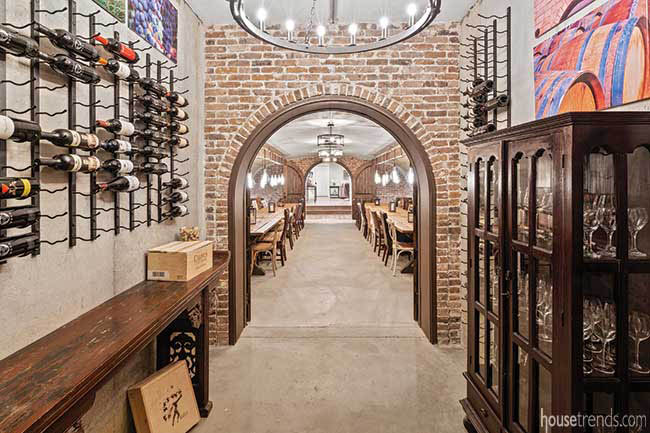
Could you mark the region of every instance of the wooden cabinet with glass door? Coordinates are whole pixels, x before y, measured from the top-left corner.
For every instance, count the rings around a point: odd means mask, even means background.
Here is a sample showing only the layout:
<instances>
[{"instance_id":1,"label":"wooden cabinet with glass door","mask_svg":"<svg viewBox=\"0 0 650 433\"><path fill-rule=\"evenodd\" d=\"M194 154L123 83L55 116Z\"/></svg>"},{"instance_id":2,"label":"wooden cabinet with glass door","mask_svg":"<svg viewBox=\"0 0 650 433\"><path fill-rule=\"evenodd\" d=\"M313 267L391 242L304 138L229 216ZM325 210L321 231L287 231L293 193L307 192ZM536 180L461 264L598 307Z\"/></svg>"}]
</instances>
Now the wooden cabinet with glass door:
<instances>
[{"instance_id":1,"label":"wooden cabinet with glass door","mask_svg":"<svg viewBox=\"0 0 650 433\"><path fill-rule=\"evenodd\" d=\"M461 402L466 413L466 429L479 432L641 432L650 430L637 426L650 418L650 227L647 220L650 209L650 112L600 112L592 113L569 113L464 141L469 148L468 289L468 397Z\"/></svg>"}]
</instances>

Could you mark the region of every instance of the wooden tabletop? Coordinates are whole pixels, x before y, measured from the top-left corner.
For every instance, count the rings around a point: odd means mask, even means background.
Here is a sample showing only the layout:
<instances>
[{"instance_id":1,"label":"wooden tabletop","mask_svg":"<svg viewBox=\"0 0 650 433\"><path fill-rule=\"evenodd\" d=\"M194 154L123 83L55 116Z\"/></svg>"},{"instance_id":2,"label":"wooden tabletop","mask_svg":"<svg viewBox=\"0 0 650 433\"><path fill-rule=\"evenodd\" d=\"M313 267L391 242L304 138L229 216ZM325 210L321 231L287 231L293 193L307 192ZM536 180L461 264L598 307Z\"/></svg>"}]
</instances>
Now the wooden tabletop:
<instances>
[{"instance_id":1,"label":"wooden tabletop","mask_svg":"<svg viewBox=\"0 0 650 433\"><path fill-rule=\"evenodd\" d=\"M383 204L378 206L370 203L367 203L365 206L372 211L384 213L387 215L387 219L395 225L397 231L407 234L410 234L414 232L413 223L408 222L408 211L401 208L397 208L395 212L389 212L389 204Z\"/></svg>"},{"instance_id":2,"label":"wooden tabletop","mask_svg":"<svg viewBox=\"0 0 650 433\"><path fill-rule=\"evenodd\" d=\"M213 268L201 274L188 282L171 282L145 281L114 297L19 351L0 361L0 433L42 432L49 427L87 394L95 389L108 377L132 354L140 350L159 333L200 295L202 290L226 269L229 261L229 253L225 251L215 251Z\"/></svg>"},{"instance_id":3,"label":"wooden tabletop","mask_svg":"<svg viewBox=\"0 0 650 433\"><path fill-rule=\"evenodd\" d=\"M283 207L276 207L276 213L269 213L267 208L257 210L257 223L250 226L250 236L257 237L263 236L274 228L284 217L284 209L287 208L294 212L298 204L296 203L288 203Z\"/></svg>"}]
</instances>

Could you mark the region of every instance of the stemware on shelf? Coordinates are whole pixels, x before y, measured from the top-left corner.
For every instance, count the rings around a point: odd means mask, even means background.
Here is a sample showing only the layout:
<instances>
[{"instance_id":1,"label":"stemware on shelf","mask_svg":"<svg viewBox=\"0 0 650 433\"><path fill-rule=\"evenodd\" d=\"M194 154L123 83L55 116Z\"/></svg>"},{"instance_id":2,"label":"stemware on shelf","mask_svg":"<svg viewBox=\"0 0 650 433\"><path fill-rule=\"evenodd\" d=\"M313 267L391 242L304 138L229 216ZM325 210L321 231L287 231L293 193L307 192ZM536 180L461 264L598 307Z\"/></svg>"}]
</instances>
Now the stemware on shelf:
<instances>
[{"instance_id":1,"label":"stemware on shelf","mask_svg":"<svg viewBox=\"0 0 650 433\"><path fill-rule=\"evenodd\" d=\"M636 207L628 209L628 219L629 229L632 240L631 247L629 251L629 256L636 258L646 258L647 254L639 250L638 247L637 240L639 232L648 224L648 213L646 209L641 207Z\"/></svg>"},{"instance_id":2,"label":"stemware on shelf","mask_svg":"<svg viewBox=\"0 0 650 433\"><path fill-rule=\"evenodd\" d=\"M615 371L611 366L611 359L608 359L609 352L608 347L610 343L616 338L616 317L615 306L605 303L602 309L596 311L599 320L595 325L595 334L602 346L601 356L597 358L594 362L593 368L600 373L608 375L612 375Z\"/></svg>"},{"instance_id":3,"label":"stemware on shelf","mask_svg":"<svg viewBox=\"0 0 650 433\"><path fill-rule=\"evenodd\" d=\"M601 223L599 219L602 216L595 207L589 207L585 206L583 213L583 218L584 230L586 238L585 241L584 256L591 258L598 258L601 256L594 251L593 235L598 228L600 227Z\"/></svg>"},{"instance_id":4,"label":"stemware on shelf","mask_svg":"<svg viewBox=\"0 0 650 433\"><path fill-rule=\"evenodd\" d=\"M650 316L638 311L632 311L629 316L629 336L635 342L634 351L634 356L629 368L632 372L645 375L650 374L650 369L644 368L640 363L640 344L650 338Z\"/></svg>"},{"instance_id":5,"label":"stemware on shelf","mask_svg":"<svg viewBox=\"0 0 650 433\"><path fill-rule=\"evenodd\" d=\"M552 336L549 332L548 319L552 314L552 285L543 279L541 277L538 282L538 291L539 295L537 301L537 307L538 325L542 327L542 332L539 337L541 341L548 342L552 342Z\"/></svg>"},{"instance_id":6,"label":"stemware on shelf","mask_svg":"<svg viewBox=\"0 0 650 433\"><path fill-rule=\"evenodd\" d=\"M597 218L601 221L600 225L607 235L607 244L600 254L605 257L616 257L616 248L613 244L613 236L616 230L616 209L612 207L602 207L597 210L601 215Z\"/></svg>"}]
</instances>

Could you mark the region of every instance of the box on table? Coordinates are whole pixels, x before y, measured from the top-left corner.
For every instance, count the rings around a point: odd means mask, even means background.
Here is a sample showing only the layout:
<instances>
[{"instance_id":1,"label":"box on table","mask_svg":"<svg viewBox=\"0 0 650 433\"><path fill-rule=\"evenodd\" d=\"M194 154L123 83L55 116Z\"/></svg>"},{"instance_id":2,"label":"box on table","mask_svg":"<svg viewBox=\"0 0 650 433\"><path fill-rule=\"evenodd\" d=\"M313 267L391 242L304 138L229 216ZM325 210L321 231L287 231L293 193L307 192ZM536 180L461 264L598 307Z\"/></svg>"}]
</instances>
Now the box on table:
<instances>
[{"instance_id":1,"label":"box on table","mask_svg":"<svg viewBox=\"0 0 650 433\"><path fill-rule=\"evenodd\" d=\"M185 433L199 422L200 416L186 361L182 360L169 365L128 389L127 393L137 433Z\"/></svg>"},{"instance_id":2,"label":"box on table","mask_svg":"<svg viewBox=\"0 0 650 433\"><path fill-rule=\"evenodd\" d=\"M188 281L201 273L210 269L213 265L213 241L197 241L187 242L177 241L149 250L147 260L147 277L149 280L168 281Z\"/></svg>"}]
</instances>

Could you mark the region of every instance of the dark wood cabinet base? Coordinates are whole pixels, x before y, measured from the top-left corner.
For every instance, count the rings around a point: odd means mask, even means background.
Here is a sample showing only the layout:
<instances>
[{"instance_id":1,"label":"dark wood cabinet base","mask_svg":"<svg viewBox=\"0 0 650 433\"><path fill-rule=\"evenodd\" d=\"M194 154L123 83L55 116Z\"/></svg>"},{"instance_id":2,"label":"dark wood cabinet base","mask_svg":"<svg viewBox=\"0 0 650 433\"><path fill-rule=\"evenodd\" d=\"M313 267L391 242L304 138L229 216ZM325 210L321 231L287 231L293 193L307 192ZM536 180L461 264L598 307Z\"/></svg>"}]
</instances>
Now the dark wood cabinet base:
<instances>
[{"instance_id":1,"label":"dark wood cabinet base","mask_svg":"<svg viewBox=\"0 0 650 433\"><path fill-rule=\"evenodd\" d=\"M199 406L199 412L201 417L203 418L207 418L211 412L213 408L213 404L212 401L208 401L205 405L201 406Z\"/></svg>"}]
</instances>

